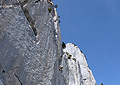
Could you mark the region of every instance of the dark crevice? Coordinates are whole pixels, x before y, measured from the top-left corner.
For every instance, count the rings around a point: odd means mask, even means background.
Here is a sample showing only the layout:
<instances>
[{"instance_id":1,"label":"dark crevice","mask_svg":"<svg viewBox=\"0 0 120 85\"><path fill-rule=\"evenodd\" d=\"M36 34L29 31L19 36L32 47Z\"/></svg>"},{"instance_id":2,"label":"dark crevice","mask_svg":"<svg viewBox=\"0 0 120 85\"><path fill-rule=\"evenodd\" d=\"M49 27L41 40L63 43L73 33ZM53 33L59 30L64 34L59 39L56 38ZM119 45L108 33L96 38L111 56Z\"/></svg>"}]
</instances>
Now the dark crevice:
<instances>
[{"instance_id":1,"label":"dark crevice","mask_svg":"<svg viewBox=\"0 0 120 85\"><path fill-rule=\"evenodd\" d=\"M17 78L21 85L23 85L18 76L15 74L16 79Z\"/></svg>"},{"instance_id":2,"label":"dark crevice","mask_svg":"<svg viewBox=\"0 0 120 85\"><path fill-rule=\"evenodd\" d=\"M37 35L37 31L34 25L34 22L29 13L29 12L25 7L21 6L22 9L26 17L32 28L35 35L36 37Z\"/></svg>"},{"instance_id":3,"label":"dark crevice","mask_svg":"<svg viewBox=\"0 0 120 85\"><path fill-rule=\"evenodd\" d=\"M4 69L2 72L3 73L5 73Z\"/></svg>"},{"instance_id":4,"label":"dark crevice","mask_svg":"<svg viewBox=\"0 0 120 85\"><path fill-rule=\"evenodd\" d=\"M37 35L37 31L34 25L34 22L30 15L28 10L26 10L28 9L23 6L26 5L28 2L28 0L26 0L22 2L20 1L19 3L15 3L12 5L20 5L27 19L30 24L35 35L36 37ZM41 0L37 0L36 3L39 1Z\"/></svg>"},{"instance_id":5,"label":"dark crevice","mask_svg":"<svg viewBox=\"0 0 120 85\"><path fill-rule=\"evenodd\" d=\"M41 0L37 0L36 2L35 0L35 4L39 2Z\"/></svg>"},{"instance_id":6,"label":"dark crevice","mask_svg":"<svg viewBox=\"0 0 120 85\"><path fill-rule=\"evenodd\" d=\"M82 79L85 80L87 79Z\"/></svg>"},{"instance_id":7,"label":"dark crevice","mask_svg":"<svg viewBox=\"0 0 120 85\"><path fill-rule=\"evenodd\" d=\"M83 85L84 84L82 78L83 78L82 75L80 75L80 85ZM81 68L79 62L78 65L78 69L80 74L82 74L81 72Z\"/></svg>"}]
</instances>

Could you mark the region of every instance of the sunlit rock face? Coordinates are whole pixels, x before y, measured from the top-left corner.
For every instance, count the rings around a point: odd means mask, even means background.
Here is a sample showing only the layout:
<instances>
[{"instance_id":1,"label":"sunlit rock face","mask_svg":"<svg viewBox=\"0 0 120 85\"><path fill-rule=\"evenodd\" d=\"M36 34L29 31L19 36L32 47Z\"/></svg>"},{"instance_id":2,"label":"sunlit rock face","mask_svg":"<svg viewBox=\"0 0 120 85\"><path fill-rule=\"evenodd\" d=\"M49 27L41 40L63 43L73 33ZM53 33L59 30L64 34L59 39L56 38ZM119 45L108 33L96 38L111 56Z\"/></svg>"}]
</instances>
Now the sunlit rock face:
<instances>
[{"instance_id":1,"label":"sunlit rock face","mask_svg":"<svg viewBox=\"0 0 120 85\"><path fill-rule=\"evenodd\" d=\"M59 24L58 17L56 10L53 3L46 0L15 0L4 0L4 5L0 5L0 84L9 85L52 85L54 78L55 67L55 63L57 60L61 55L61 37ZM52 9L50 13L48 9L48 8Z\"/></svg>"},{"instance_id":2,"label":"sunlit rock face","mask_svg":"<svg viewBox=\"0 0 120 85\"><path fill-rule=\"evenodd\" d=\"M85 61L84 56L82 53L80 53L78 48L72 44L67 44L67 47L64 49L62 49L61 44L61 36L59 22L58 16L55 7L54 9L54 4L49 0L0 0L5 2L0 3L0 85L94 85L95 81L91 72L87 66L87 62ZM69 60L67 55L66 52L73 56ZM63 67L63 69L58 68L61 64ZM76 58L76 60L74 59L72 58ZM79 58L80 55L80 60Z\"/></svg>"},{"instance_id":3,"label":"sunlit rock face","mask_svg":"<svg viewBox=\"0 0 120 85\"><path fill-rule=\"evenodd\" d=\"M66 84L67 85L96 85L96 82L90 69L89 68L88 64L87 64L85 56L81 50L80 52L80 50L75 44L69 43L67 44L65 49L63 49L64 55L62 57L61 66L62 64L63 68L61 72L63 77Z\"/></svg>"}]
</instances>

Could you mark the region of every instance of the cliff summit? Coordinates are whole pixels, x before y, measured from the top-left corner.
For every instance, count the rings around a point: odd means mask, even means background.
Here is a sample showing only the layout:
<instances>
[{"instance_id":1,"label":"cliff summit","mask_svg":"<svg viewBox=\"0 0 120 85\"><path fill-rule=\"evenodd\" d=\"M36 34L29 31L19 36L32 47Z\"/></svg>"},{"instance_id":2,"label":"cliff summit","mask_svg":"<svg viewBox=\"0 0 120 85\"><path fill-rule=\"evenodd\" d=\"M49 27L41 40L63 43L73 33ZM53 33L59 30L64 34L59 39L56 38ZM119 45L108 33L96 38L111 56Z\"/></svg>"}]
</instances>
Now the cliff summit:
<instances>
[{"instance_id":1,"label":"cliff summit","mask_svg":"<svg viewBox=\"0 0 120 85\"><path fill-rule=\"evenodd\" d=\"M61 45L61 36L59 22L59 17L57 14L57 12L53 2L50 0L1 0L0 9L0 85L96 85L96 82L93 76L91 71L88 66L83 53L82 54L78 47L71 43L69 43L63 48Z\"/></svg>"}]
</instances>

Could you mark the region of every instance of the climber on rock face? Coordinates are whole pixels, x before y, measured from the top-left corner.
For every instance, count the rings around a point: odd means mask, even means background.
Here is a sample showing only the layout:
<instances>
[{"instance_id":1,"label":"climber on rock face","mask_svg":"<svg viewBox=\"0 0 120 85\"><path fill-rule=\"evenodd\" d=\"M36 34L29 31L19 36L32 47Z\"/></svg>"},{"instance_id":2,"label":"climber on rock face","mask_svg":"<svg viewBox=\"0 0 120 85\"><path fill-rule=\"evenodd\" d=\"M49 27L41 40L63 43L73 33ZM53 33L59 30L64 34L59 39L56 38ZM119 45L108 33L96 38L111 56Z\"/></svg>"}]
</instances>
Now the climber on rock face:
<instances>
[{"instance_id":1,"label":"climber on rock face","mask_svg":"<svg viewBox=\"0 0 120 85\"><path fill-rule=\"evenodd\" d=\"M61 71L63 67L61 64L59 67L59 71Z\"/></svg>"}]
</instances>

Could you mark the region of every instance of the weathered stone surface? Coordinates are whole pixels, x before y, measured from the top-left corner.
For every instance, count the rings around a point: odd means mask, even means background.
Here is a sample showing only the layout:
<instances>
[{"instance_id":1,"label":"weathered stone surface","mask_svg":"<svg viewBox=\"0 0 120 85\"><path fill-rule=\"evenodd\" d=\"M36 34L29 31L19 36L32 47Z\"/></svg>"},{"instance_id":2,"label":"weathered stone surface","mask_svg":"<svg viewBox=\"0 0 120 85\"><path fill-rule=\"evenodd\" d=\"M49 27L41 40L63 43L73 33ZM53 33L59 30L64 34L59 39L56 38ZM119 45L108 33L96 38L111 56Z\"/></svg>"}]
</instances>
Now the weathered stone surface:
<instances>
[{"instance_id":1,"label":"weathered stone surface","mask_svg":"<svg viewBox=\"0 0 120 85\"><path fill-rule=\"evenodd\" d=\"M48 10L49 5L48 3L44 1L40 1L37 3L33 0L27 2L22 5L16 4L12 5L11 3L6 3L7 5L3 8L1 5L0 10L0 57L1 71L0 75L1 77L0 79L3 84L12 85L19 85L18 80L20 84L27 85L38 85L36 84L45 85L51 85L53 77L54 71L55 62L57 59L61 54L61 37L60 32L59 23L55 24L54 19L57 15L57 14L52 15ZM34 32L33 27L35 28L37 32L37 33L36 37ZM53 7L52 9L56 11ZM3 73L1 72L4 71Z\"/></svg>"},{"instance_id":2,"label":"weathered stone surface","mask_svg":"<svg viewBox=\"0 0 120 85\"><path fill-rule=\"evenodd\" d=\"M72 73L72 67L68 66L72 64L67 63L70 61L65 57L67 57L65 53L62 58L61 40L61 36L59 22L57 13L53 3L49 0L4 0L4 5L0 3L0 85L76 85L93 85L90 79L93 77L91 72L89 69L87 70L82 67L83 64L87 65L87 62L83 61L76 64L75 62L74 66L76 66L78 70L77 69L78 78L75 77L75 74L68 74L70 69ZM63 72L59 71L59 67L62 63L63 67L64 65ZM52 9L50 13L48 9L48 8ZM67 47L66 49L71 49L71 47ZM84 70L85 70L86 74L84 74ZM89 73L86 71L90 71ZM75 80L75 82L73 81L71 80ZM87 77L90 76L92 77ZM94 83L94 78L93 81ZM91 84L86 84L89 83Z\"/></svg>"},{"instance_id":3,"label":"weathered stone surface","mask_svg":"<svg viewBox=\"0 0 120 85\"><path fill-rule=\"evenodd\" d=\"M5 5L12 5L19 2L19 0L0 0L1 4L0 2L0 5L4 4Z\"/></svg>"},{"instance_id":4,"label":"weathered stone surface","mask_svg":"<svg viewBox=\"0 0 120 85\"><path fill-rule=\"evenodd\" d=\"M66 84L69 85L96 85L96 82L90 69L89 68L88 64L87 63L84 55L79 49L77 46L71 43L69 43L65 46L67 47L63 50L64 54L62 58L62 60L61 64L63 67L62 71L61 72Z\"/></svg>"}]
</instances>

